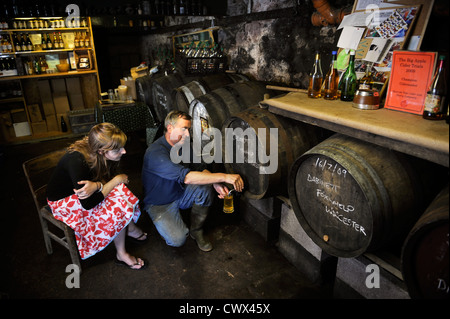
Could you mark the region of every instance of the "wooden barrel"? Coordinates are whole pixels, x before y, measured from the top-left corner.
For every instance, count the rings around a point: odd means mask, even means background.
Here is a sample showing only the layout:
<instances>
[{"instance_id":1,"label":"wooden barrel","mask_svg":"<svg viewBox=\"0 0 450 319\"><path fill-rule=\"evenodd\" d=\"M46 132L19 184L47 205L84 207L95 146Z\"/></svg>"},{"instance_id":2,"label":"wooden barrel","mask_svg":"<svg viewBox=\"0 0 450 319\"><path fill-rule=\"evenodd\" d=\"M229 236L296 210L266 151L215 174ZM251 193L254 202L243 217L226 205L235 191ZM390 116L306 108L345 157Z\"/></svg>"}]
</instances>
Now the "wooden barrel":
<instances>
[{"instance_id":1,"label":"wooden barrel","mask_svg":"<svg viewBox=\"0 0 450 319\"><path fill-rule=\"evenodd\" d=\"M419 217L423 208L423 194L420 180L407 157L391 150L350 137L336 134L319 144L298 158L293 165L289 179L289 197L296 216L302 226L311 239L326 252L336 257L356 257L367 251L372 251L391 243L404 240L410 228Z\"/></svg>"},{"instance_id":2,"label":"wooden barrel","mask_svg":"<svg viewBox=\"0 0 450 319\"><path fill-rule=\"evenodd\" d=\"M154 79L152 83L152 93L153 105L154 111L158 120L163 123L168 113L173 110L177 109L175 106L172 95L172 91L176 88L199 78L196 76L183 76L178 73L174 73Z\"/></svg>"},{"instance_id":3,"label":"wooden barrel","mask_svg":"<svg viewBox=\"0 0 450 319\"><path fill-rule=\"evenodd\" d=\"M244 195L249 198L256 199L272 196L281 195L288 196L287 190L289 170L294 161L302 154L318 143L320 135L319 129L310 125L280 116L274 114L265 109L257 107L251 107L229 118L225 123L222 130L224 162L227 173L240 174L244 181L245 189ZM270 144L270 134L274 137L277 144ZM233 135L226 135L226 129L233 129ZM268 158L263 158L258 154L265 154Z\"/></svg>"},{"instance_id":4,"label":"wooden barrel","mask_svg":"<svg viewBox=\"0 0 450 319\"><path fill-rule=\"evenodd\" d=\"M157 119L156 113L155 113L153 105L152 88L153 82L154 80L163 76L162 73L155 73L157 74L147 75L138 78L137 77L135 82L136 84L137 97L137 101L144 102L149 108L154 118Z\"/></svg>"},{"instance_id":5,"label":"wooden barrel","mask_svg":"<svg viewBox=\"0 0 450 319\"><path fill-rule=\"evenodd\" d=\"M196 98L207 93L224 86L233 83L248 81L248 78L242 75L238 74L219 73L205 76L198 80L193 81L174 89L172 93L172 100L174 101L176 109L184 111L189 113L189 106L192 101Z\"/></svg>"},{"instance_id":6,"label":"wooden barrel","mask_svg":"<svg viewBox=\"0 0 450 319\"><path fill-rule=\"evenodd\" d=\"M214 136L208 136L206 129L211 128L221 129L224 122L231 116L251 106L254 106L264 99L264 94L270 93L262 82L254 81L248 81L240 83L233 83L212 91L197 98L192 101L189 108L189 113L192 118L191 129L192 127L192 136L194 143L198 142L201 147L199 151L196 147L194 150L197 156L201 156L201 152L206 144L212 142Z\"/></svg>"},{"instance_id":7,"label":"wooden barrel","mask_svg":"<svg viewBox=\"0 0 450 319\"><path fill-rule=\"evenodd\" d=\"M403 278L407 286L411 298L426 299L448 299L450 287L449 274L449 186L442 190L413 227L403 245L401 258Z\"/></svg>"}]
</instances>

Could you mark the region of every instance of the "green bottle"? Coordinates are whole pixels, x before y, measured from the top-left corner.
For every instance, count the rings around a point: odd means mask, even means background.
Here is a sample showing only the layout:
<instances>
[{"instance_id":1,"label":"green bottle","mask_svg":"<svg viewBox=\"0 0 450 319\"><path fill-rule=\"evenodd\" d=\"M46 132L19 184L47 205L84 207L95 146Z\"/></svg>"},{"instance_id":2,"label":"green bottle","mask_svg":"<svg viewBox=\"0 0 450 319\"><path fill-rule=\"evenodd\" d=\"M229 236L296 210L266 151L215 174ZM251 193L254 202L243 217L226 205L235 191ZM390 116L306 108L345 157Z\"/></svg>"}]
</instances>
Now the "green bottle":
<instances>
[{"instance_id":1,"label":"green bottle","mask_svg":"<svg viewBox=\"0 0 450 319\"><path fill-rule=\"evenodd\" d=\"M357 90L358 84L357 78L354 66L355 55L355 51L353 49L350 53L350 58L348 66L339 83L339 89L341 93L339 98L343 101L353 101L355 94Z\"/></svg>"}]
</instances>

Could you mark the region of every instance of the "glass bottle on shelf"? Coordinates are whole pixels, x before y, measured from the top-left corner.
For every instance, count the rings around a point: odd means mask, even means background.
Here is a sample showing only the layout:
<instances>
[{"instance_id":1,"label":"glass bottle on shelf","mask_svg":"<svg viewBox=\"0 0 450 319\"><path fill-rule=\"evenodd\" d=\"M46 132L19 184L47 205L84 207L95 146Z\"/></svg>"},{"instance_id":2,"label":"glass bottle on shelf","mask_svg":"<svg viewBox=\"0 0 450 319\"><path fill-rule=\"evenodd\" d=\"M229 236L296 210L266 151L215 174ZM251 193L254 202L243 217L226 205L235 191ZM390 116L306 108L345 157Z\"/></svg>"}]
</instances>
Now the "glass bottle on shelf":
<instances>
[{"instance_id":1,"label":"glass bottle on shelf","mask_svg":"<svg viewBox=\"0 0 450 319\"><path fill-rule=\"evenodd\" d=\"M308 97L313 98L320 98L321 96L321 90L323 78L323 73L322 73L320 56L319 52L316 52L313 68L310 74L309 79L308 94L307 92Z\"/></svg>"},{"instance_id":2,"label":"glass bottle on shelf","mask_svg":"<svg viewBox=\"0 0 450 319\"><path fill-rule=\"evenodd\" d=\"M61 33L62 32L58 32L58 39L59 47L60 49L64 49L65 48L63 39Z\"/></svg>"},{"instance_id":3,"label":"glass bottle on shelf","mask_svg":"<svg viewBox=\"0 0 450 319\"><path fill-rule=\"evenodd\" d=\"M439 64L437 68L434 76L426 96L424 106L424 110L422 116L424 119L435 120L439 120L444 119L446 110L445 110L447 94L447 86L445 74L444 69L444 64L445 56L441 55L439 58Z\"/></svg>"},{"instance_id":4,"label":"glass bottle on shelf","mask_svg":"<svg viewBox=\"0 0 450 319\"><path fill-rule=\"evenodd\" d=\"M49 34L47 34L46 42L47 44L47 50L53 50L54 48L54 47Z\"/></svg>"},{"instance_id":5,"label":"glass bottle on shelf","mask_svg":"<svg viewBox=\"0 0 450 319\"><path fill-rule=\"evenodd\" d=\"M359 84L358 88L360 89L364 89L371 90L373 87L372 67L372 63L368 63L366 67L365 75L360 79L358 80Z\"/></svg>"},{"instance_id":6,"label":"glass bottle on shelf","mask_svg":"<svg viewBox=\"0 0 450 319\"><path fill-rule=\"evenodd\" d=\"M74 42L74 46L75 48L79 48L80 46L80 39L79 32L77 32L75 33Z\"/></svg>"},{"instance_id":7,"label":"glass bottle on shelf","mask_svg":"<svg viewBox=\"0 0 450 319\"><path fill-rule=\"evenodd\" d=\"M350 53L350 58L348 66L346 70L342 76L340 82L339 81L340 99L343 101L353 101L357 88L357 79L355 70L354 66L355 56L355 52L353 49Z\"/></svg>"},{"instance_id":8,"label":"glass bottle on shelf","mask_svg":"<svg viewBox=\"0 0 450 319\"><path fill-rule=\"evenodd\" d=\"M57 49L61 48L59 46L58 38L57 40L56 34L54 31L53 36L53 49L57 50Z\"/></svg>"},{"instance_id":9,"label":"glass bottle on shelf","mask_svg":"<svg viewBox=\"0 0 450 319\"><path fill-rule=\"evenodd\" d=\"M336 70L335 66L337 55L337 51L332 51L332 60L330 66L330 68L326 75L324 79L324 85L322 93L324 99L329 100L333 100L337 99L338 95L337 93L338 87L339 77Z\"/></svg>"},{"instance_id":10,"label":"glass bottle on shelf","mask_svg":"<svg viewBox=\"0 0 450 319\"><path fill-rule=\"evenodd\" d=\"M39 62L42 75L43 74L47 73L48 65L45 58L41 56L40 58L39 56Z\"/></svg>"},{"instance_id":11,"label":"glass bottle on shelf","mask_svg":"<svg viewBox=\"0 0 450 319\"><path fill-rule=\"evenodd\" d=\"M89 36L87 32L85 32L84 35L84 46L85 48L89 48L90 46L90 40Z\"/></svg>"},{"instance_id":12,"label":"glass bottle on shelf","mask_svg":"<svg viewBox=\"0 0 450 319\"><path fill-rule=\"evenodd\" d=\"M68 130L67 125L65 121L63 116L60 117L61 131L63 132L67 132Z\"/></svg>"},{"instance_id":13,"label":"glass bottle on shelf","mask_svg":"<svg viewBox=\"0 0 450 319\"><path fill-rule=\"evenodd\" d=\"M80 31L79 38L79 48L84 48L85 44L85 38L81 32Z\"/></svg>"},{"instance_id":14,"label":"glass bottle on shelf","mask_svg":"<svg viewBox=\"0 0 450 319\"><path fill-rule=\"evenodd\" d=\"M33 63L34 69L35 74L41 74L41 67L39 62L37 58L35 58Z\"/></svg>"},{"instance_id":15,"label":"glass bottle on shelf","mask_svg":"<svg viewBox=\"0 0 450 319\"><path fill-rule=\"evenodd\" d=\"M15 50L16 52L20 52L21 50L21 45L20 41L15 33L13 35L13 39Z\"/></svg>"},{"instance_id":16,"label":"glass bottle on shelf","mask_svg":"<svg viewBox=\"0 0 450 319\"><path fill-rule=\"evenodd\" d=\"M29 51L33 51L33 45L30 39L28 33L26 36L26 42L27 50Z\"/></svg>"},{"instance_id":17,"label":"glass bottle on shelf","mask_svg":"<svg viewBox=\"0 0 450 319\"><path fill-rule=\"evenodd\" d=\"M47 50L47 44L45 36L45 34L42 34L41 37L41 49L43 50Z\"/></svg>"},{"instance_id":18,"label":"glass bottle on shelf","mask_svg":"<svg viewBox=\"0 0 450 319\"><path fill-rule=\"evenodd\" d=\"M22 34L21 33L21 38L20 42L21 46L21 51L27 51L27 44L25 38L26 37Z\"/></svg>"}]
</instances>

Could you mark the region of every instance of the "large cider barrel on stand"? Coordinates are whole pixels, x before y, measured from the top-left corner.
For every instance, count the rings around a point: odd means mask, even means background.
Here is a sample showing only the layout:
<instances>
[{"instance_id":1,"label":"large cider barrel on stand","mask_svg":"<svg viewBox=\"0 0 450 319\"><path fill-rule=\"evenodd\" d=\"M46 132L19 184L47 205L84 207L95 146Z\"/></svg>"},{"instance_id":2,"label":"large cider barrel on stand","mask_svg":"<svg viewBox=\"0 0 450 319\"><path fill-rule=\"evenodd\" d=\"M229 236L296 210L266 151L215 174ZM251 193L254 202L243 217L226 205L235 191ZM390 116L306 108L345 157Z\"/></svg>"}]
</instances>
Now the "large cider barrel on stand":
<instances>
[{"instance_id":1,"label":"large cider barrel on stand","mask_svg":"<svg viewBox=\"0 0 450 319\"><path fill-rule=\"evenodd\" d=\"M409 293L412 298L437 299L448 299L450 287L449 273L449 186L442 190L413 227L404 243L401 257L403 278L407 286Z\"/></svg>"},{"instance_id":2,"label":"large cider barrel on stand","mask_svg":"<svg viewBox=\"0 0 450 319\"><path fill-rule=\"evenodd\" d=\"M288 196L287 190L289 170L294 161L302 154L318 143L321 135L319 129L310 125L277 115L258 107L251 107L231 117L225 122L222 130L224 162L227 173L240 174L244 181L245 189L244 195L249 198L258 199L265 197L280 195ZM276 139L276 144L271 145L270 135ZM226 129L232 130L233 135L227 136ZM260 156L259 154L266 154L266 158Z\"/></svg>"},{"instance_id":3,"label":"large cider barrel on stand","mask_svg":"<svg viewBox=\"0 0 450 319\"><path fill-rule=\"evenodd\" d=\"M311 149L296 160L291 170L289 180L289 196L296 216L305 231L314 242L326 252L337 257L356 257L367 251L372 251L396 240L403 240L423 209L422 191L418 176L407 157L385 148L343 135L336 134Z\"/></svg>"},{"instance_id":4,"label":"large cider barrel on stand","mask_svg":"<svg viewBox=\"0 0 450 319\"><path fill-rule=\"evenodd\" d=\"M152 85L152 93L153 105L154 111L157 117L160 122L164 122L165 118L170 111L177 109L173 100L172 93L174 89L179 87L198 78L197 76L183 76L177 73L173 73L153 80Z\"/></svg>"},{"instance_id":5,"label":"large cider barrel on stand","mask_svg":"<svg viewBox=\"0 0 450 319\"><path fill-rule=\"evenodd\" d=\"M208 135L207 128L214 128L220 131L224 122L231 116L251 106L254 106L264 99L264 94L269 93L264 83L255 81L249 81L240 83L233 83L212 91L193 100L190 105L189 112L192 118L192 137L194 141L194 147L196 142L202 145L200 150L193 149L198 157L203 152L204 146L212 142L214 137Z\"/></svg>"},{"instance_id":6,"label":"large cider barrel on stand","mask_svg":"<svg viewBox=\"0 0 450 319\"><path fill-rule=\"evenodd\" d=\"M174 101L176 109L189 113L189 105L194 99L212 91L232 83L236 83L241 82L248 81L248 78L244 76L239 74L227 73L218 73L204 76L200 79L192 81L174 89L172 93L172 100Z\"/></svg>"}]
</instances>

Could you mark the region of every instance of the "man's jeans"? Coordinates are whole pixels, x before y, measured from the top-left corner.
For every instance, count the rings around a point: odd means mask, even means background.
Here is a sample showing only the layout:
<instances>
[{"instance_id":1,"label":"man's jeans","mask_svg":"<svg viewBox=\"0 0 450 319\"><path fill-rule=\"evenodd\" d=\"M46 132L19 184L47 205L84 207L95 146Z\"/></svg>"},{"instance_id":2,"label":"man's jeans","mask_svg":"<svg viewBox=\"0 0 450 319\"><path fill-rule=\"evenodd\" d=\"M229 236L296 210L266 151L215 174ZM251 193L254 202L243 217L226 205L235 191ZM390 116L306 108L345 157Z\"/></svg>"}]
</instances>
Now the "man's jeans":
<instances>
[{"instance_id":1,"label":"man's jeans","mask_svg":"<svg viewBox=\"0 0 450 319\"><path fill-rule=\"evenodd\" d=\"M186 185L185 192L181 198L169 204L163 205L148 205L145 209L148 213L160 235L166 240L167 245L177 247L181 246L184 244L189 233L189 230L183 221L179 211L179 209L186 209L190 208L195 204L201 206L211 206L213 202L214 190L211 185L191 185Z\"/></svg>"}]
</instances>

